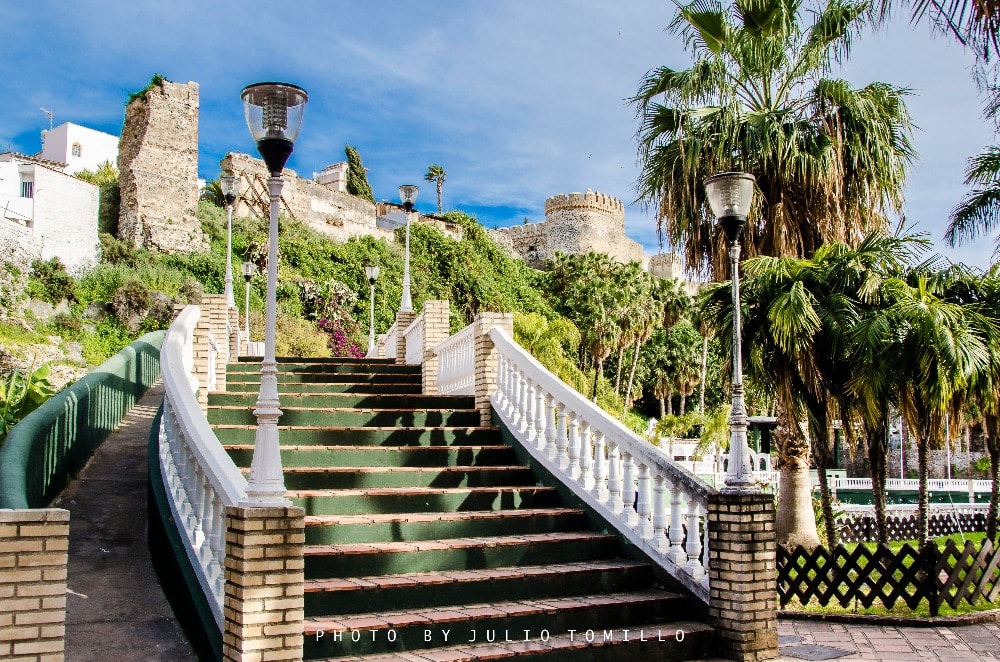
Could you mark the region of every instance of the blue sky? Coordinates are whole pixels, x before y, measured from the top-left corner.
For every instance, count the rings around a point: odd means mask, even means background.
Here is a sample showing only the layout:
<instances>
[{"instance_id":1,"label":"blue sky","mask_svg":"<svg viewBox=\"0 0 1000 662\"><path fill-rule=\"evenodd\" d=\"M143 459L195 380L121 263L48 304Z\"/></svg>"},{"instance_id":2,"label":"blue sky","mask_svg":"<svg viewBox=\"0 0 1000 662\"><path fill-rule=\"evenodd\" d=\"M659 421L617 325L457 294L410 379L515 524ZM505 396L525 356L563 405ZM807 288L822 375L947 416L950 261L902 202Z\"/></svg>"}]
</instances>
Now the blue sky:
<instances>
[{"instance_id":1,"label":"blue sky","mask_svg":"<svg viewBox=\"0 0 1000 662\"><path fill-rule=\"evenodd\" d=\"M691 62L679 43L664 32L673 15L673 4L664 0L591 1L531 0L360 3L329 0L277 3L251 0L206 3L189 1L37 0L0 3L0 24L17 47L0 59L6 101L0 109L0 147L30 153L40 150L39 131L48 126L40 106L54 110L56 124L68 121L119 134L123 120L125 99L158 72L177 82L196 81L201 85L200 166L202 177L216 177L220 158L228 151L255 152L242 115L239 93L245 85L262 80L284 80L306 88L311 97L290 167L304 177L342 159L345 142L358 147L377 199L396 200L399 183L421 184L418 209L435 209L433 186L422 180L428 165L436 162L446 168L445 207L474 212L487 227L543 220L542 202L552 194L593 189L633 202L636 173L634 113L625 103L646 71L661 64L681 68ZM968 69L972 59L949 40L900 19L878 33L862 34L842 75L859 85L876 79L912 88L909 106L918 131L914 139L921 159L909 178L907 222L939 243L949 210L962 197L965 160L995 139L980 114L980 104ZM651 253L658 252L654 218L633 204L626 209L627 232ZM939 248L948 257L982 267L989 263L994 243L986 240L954 250Z\"/></svg>"}]
</instances>

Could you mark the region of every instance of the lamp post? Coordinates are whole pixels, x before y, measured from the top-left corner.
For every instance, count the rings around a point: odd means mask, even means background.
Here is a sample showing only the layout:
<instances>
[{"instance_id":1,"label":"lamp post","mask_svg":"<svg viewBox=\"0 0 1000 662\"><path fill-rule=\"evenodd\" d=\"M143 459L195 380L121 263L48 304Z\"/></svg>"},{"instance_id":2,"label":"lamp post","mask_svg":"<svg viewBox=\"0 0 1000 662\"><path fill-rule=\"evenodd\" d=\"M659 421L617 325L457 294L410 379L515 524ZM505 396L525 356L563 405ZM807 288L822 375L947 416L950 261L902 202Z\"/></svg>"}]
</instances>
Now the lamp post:
<instances>
[{"instance_id":1,"label":"lamp post","mask_svg":"<svg viewBox=\"0 0 1000 662\"><path fill-rule=\"evenodd\" d=\"M225 294L228 307L235 307L235 302L233 288L232 257L232 225L233 205L239 193L240 178L230 175L222 175L220 179L221 189L226 202L227 212L227 244L225 278Z\"/></svg>"},{"instance_id":2,"label":"lamp post","mask_svg":"<svg viewBox=\"0 0 1000 662\"><path fill-rule=\"evenodd\" d=\"M245 279L245 324L246 350L249 356L250 336L249 311L250 284L252 279L257 272L256 264L246 261L241 264L242 273Z\"/></svg>"},{"instance_id":3,"label":"lamp post","mask_svg":"<svg viewBox=\"0 0 1000 662\"><path fill-rule=\"evenodd\" d=\"M413 310L410 290L410 252L409 248L410 240L410 221L414 205L419 189L417 185L403 185L399 187L400 197L403 205L406 218L404 261L404 268L401 303L399 311L404 312L408 312Z\"/></svg>"},{"instance_id":4,"label":"lamp post","mask_svg":"<svg viewBox=\"0 0 1000 662\"><path fill-rule=\"evenodd\" d=\"M281 173L294 147L308 96L302 88L290 84L267 82L246 86L241 93L247 123L258 150L270 173L268 188L270 198L268 267L266 298L265 349L261 370L261 388L254 412L258 423L245 503L254 506L287 506L291 503L286 497L281 462L277 422L282 413L279 406L275 352L278 217L280 197L283 184Z\"/></svg>"},{"instance_id":5,"label":"lamp post","mask_svg":"<svg viewBox=\"0 0 1000 662\"><path fill-rule=\"evenodd\" d=\"M364 268L370 287L370 326L368 340L368 356L372 356L375 345L374 314L375 308L375 286L380 270L379 266L375 265L369 265Z\"/></svg>"},{"instance_id":6,"label":"lamp post","mask_svg":"<svg viewBox=\"0 0 1000 662\"><path fill-rule=\"evenodd\" d=\"M707 197L712 210L729 243L729 254L732 278L733 324L733 366L732 403L729 421L730 437L729 460L723 491L730 492L757 491L752 479L752 466L747 438L748 421L744 398L741 349L741 319L739 278L740 234L746 223L753 194L755 179L751 174L737 172L726 172L711 176L704 181Z\"/></svg>"}]
</instances>

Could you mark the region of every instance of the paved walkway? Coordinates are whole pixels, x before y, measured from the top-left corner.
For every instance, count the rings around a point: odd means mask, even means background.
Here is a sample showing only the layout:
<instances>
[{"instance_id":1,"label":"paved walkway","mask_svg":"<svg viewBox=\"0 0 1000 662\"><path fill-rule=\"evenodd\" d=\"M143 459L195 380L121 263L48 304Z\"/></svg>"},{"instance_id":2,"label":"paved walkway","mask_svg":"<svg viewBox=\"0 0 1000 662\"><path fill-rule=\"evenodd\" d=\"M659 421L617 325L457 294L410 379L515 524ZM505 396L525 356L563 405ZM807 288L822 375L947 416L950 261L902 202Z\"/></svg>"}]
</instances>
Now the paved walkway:
<instances>
[{"instance_id":1,"label":"paved walkway","mask_svg":"<svg viewBox=\"0 0 1000 662\"><path fill-rule=\"evenodd\" d=\"M780 661L795 662L802 660L821 660L899 662L926 660L958 661L963 660L1000 660L1000 624L995 623L976 625L944 627L897 627L881 625L838 624L809 621L779 620Z\"/></svg>"},{"instance_id":2,"label":"paved walkway","mask_svg":"<svg viewBox=\"0 0 1000 662\"><path fill-rule=\"evenodd\" d=\"M66 660L70 662L145 661L183 662L197 659L165 599L151 564L146 535L147 511L147 445L151 424L163 395L162 385L158 383L151 388L101 446L76 479L72 481L53 505L70 510L70 529L66 637Z\"/></svg>"}]
</instances>

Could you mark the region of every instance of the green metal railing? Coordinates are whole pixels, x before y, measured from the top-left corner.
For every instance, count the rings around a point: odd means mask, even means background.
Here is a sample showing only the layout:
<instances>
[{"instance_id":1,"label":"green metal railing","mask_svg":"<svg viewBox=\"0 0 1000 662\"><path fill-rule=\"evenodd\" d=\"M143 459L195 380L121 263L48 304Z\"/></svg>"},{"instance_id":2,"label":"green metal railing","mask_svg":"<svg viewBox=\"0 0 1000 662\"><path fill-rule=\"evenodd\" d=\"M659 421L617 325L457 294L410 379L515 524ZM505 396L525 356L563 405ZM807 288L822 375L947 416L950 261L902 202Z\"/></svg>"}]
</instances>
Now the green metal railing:
<instances>
[{"instance_id":1,"label":"green metal railing","mask_svg":"<svg viewBox=\"0 0 1000 662\"><path fill-rule=\"evenodd\" d=\"M68 480L82 468L92 454L157 378L160 372L159 353L166 331L156 331L143 336L76 382L48 400L13 428L0 448L0 508L18 509L44 507L64 488Z\"/></svg>"}]
</instances>

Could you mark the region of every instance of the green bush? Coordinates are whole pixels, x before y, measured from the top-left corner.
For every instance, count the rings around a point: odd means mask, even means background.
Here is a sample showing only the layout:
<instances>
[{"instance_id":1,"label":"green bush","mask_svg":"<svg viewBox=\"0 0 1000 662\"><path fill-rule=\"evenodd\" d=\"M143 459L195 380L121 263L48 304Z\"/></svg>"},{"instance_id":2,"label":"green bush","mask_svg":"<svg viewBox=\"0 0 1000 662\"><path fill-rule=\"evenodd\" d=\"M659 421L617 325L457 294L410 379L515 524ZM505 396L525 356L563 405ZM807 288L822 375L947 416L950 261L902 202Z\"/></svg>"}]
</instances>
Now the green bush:
<instances>
[{"instance_id":1,"label":"green bush","mask_svg":"<svg viewBox=\"0 0 1000 662\"><path fill-rule=\"evenodd\" d=\"M128 345L136 338L137 334L127 330L114 316L108 315L96 325L95 332L90 334L84 334L80 341L84 360L93 365L99 365Z\"/></svg>"},{"instance_id":2,"label":"green bush","mask_svg":"<svg viewBox=\"0 0 1000 662\"><path fill-rule=\"evenodd\" d=\"M117 289L108 302L111 309L115 316L122 325L134 333L139 331L148 312L151 304L150 290L139 280L129 279Z\"/></svg>"},{"instance_id":3,"label":"green bush","mask_svg":"<svg viewBox=\"0 0 1000 662\"><path fill-rule=\"evenodd\" d=\"M31 271L28 283L28 293L31 297L56 304L63 300L74 301L74 282L72 277L66 272L65 267L57 256L47 260L36 259L31 264Z\"/></svg>"}]
</instances>

